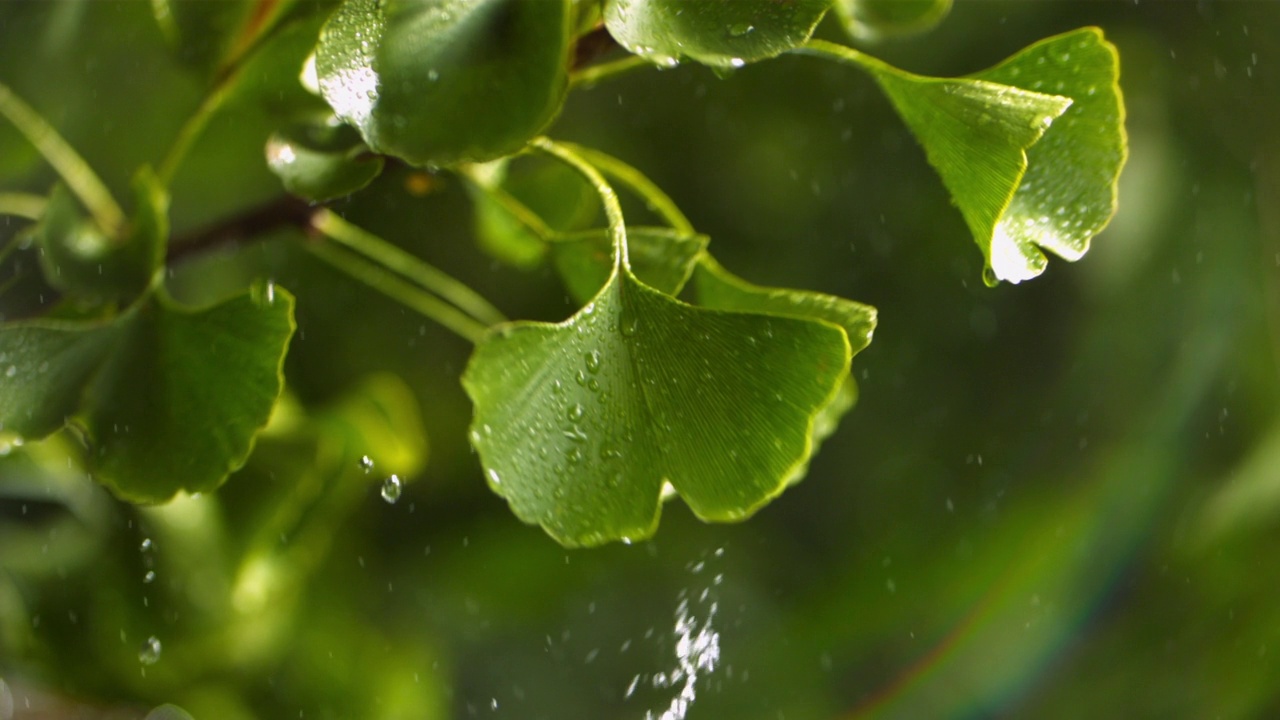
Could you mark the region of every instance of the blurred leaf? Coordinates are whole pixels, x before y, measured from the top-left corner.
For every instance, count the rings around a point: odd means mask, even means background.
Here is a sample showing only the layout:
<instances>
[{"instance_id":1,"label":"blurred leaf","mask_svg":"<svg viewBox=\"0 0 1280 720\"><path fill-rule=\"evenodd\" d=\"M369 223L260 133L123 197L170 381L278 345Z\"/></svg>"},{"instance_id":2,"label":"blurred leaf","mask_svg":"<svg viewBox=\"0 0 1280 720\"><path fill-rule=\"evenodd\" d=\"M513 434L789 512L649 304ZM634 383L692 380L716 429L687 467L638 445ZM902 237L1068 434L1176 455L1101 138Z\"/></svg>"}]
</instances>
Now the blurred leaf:
<instances>
[{"instance_id":1,"label":"blurred leaf","mask_svg":"<svg viewBox=\"0 0 1280 720\"><path fill-rule=\"evenodd\" d=\"M212 77L224 70L236 61L294 5L294 0L219 0L215 2L184 0L150 0L153 15L166 41L179 61Z\"/></svg>"},{"instance_id":2,"label":"blurred leaf","mask_svg":"<svg viewBox=\"0 0 1280 720\"><path fill-rule=\"evenodd\" d=\"M918 33L928 30L942 21L951 10L952 0L837 0L834 7L849 33L855 37L874 40L885 37Z\"/></svg>"},{"instance_id":3,"label":"blurred leaf","mask_svg":"<svg viewBox=\"0 0 1280 720\"><path fill-rule=\"evenodd\" d=\"M39 439L61 428L80 406L84 388L122 333L120 324L90 324L41 321L31 321L0 326L0 432L16 434L26 439Z\"/></svg>"},{"instance_id":4,"label":"blurred leaf","mask_svg":"<svg viewBox=\"0 0 1280 720\"><path fill-rule=\"evenodd\" d=\"M536 214L509 194L499 184L475 181L465 184L473 203L477 241L483 249L496 259L518 268L528 269L539 265L547 252L547 243L534 228L549 230Z\"/></svg>"},{"instance_id":5,"label":"blurred leaf","mask_svg":"<svg viewBox=\"0 0 1280 720\"><path fill-rule=\"evenodd\" d=\"M608 0L605 7L605 25L615 39L629 51L659 65L674 66L682 56L704 64L724 68L731 68L777 56L804 43L830 6L832 0L733 0L729 1L647 0Z\"/></svg>"},{"instance_id":6,"label":"blurred leaf","mask_svg":"<svg viewBox=\"0 0 1280 720\"><path fill-rule=\"evenodd\" d=\"M1080 258L1088 247L1089 239L1106 225L1115 210L1116 181L1126 154L1116 52L1096 28L1086 28L1050 38L1027 48L995 67L964 78L944 79L916 76L877 62L866 64L920 142L957 204L988 262L984 277L990 285L1003 279L1014 283L1040 275L1048 262L1040 247L1071 261Z\"/></svg>"},{"instance_id":7,"label":"blurred leaf","mask_svg":"<svg viewBox=\"0 0 1280 720\"><path fill-rule=\"evenodd\" d=\"M153 709L147 714L143 720L194 720L191 714L176 705L170 704L164 704Z\"/></svg>"},{"instance_id":8,"label":"blurred leaf","mask_svg":"<svg viewBox=\"0 0 1280 720\"><path fill-rule=\"evenodd\" d=\"M629 257L632 271L641 282L668 295L675 296L681 291L693 271L694 264L709 242L705 235L685 235L669 228L653 227L630 227L628 231ZM579 303L589 302L609 280L613 263L612 241L605 229L577 233L551 244L553 260L572 298Z\"/></svg>"},{"instance_id":9,"label":"blurred leaf","mask_svg":"<svg viewBox=\"0 0 1280 720\"><path fill-rule=\"evenodd\" d=\"M46 278L51 285L77 298L100 302L132 300L145 290L162 262L168 239L168 194L150 169L145 167L134 177L135 210L131 220L123 229L120 237L111 237L103 233L95 222L84 215L79 204L64 185L58 184L51 193L36 234L42 250L40 258Z\"/></svg>"},{"instance_id":10,"label":"blurred leaf","mask_svg":"<svg viewBox=\"0 0 1280 720\"><path fill-rule=\"evenodd\" d=\"M1212 542L1239 532L1243 532L1263 526L1275 527L1280 515L1280 424L1272 427L1270 433L1259 441L1249 456L1245 458L1207 502L1201 520L1202 540Z\"/></svg>"},{"instance_id":11,"label":"blurred leaf","mask_svg":"<svg viewBox=\"0 0 1280 720\"><path fill-rule=\"evenodd\" d=\"M94 477L131 502L151 503L165 501L179 491L200 492L216 489L248 456L255 434L265 425L282 387L281 365L293 330L293 298L283 289L268 287L205 309L188 311L157 295L121 319L120 341L86 392L83 427L90 446L89 461Z\"/></svg>"},{"instance_id":12,"label":"blurred leaf","mask_svg":"<svg viewBox=\"0 0 1280 720\"><path fill-rule=\"evenodd\" d=\"M570 0L479 0L346 0L322 30L315 60L321 92L339 117L356 127L374 151L397 156L417 165L483 161L510 154L548 125L558 112L567 88Z\"/></svg>"},{"instance_id":13,"label":"blurred leaf","mask_svg":"<svg viewBox=\"0 0 1280 720\"><path fill-rule=\"evenodd\" d=\"M380 174L384 166L384 159L369 152L356 131L345 124L309 124L295 126L275 133L268 139L265 152L269 168L280 178L286 190L295 195L317 202L321 202L348 195L365 187Z\"/></svg>"},{"instance_id":14,"label":"blurred leaf","mask_svg":"<svg viewBox=\"0 0 1280 720\"><path fill-rule=\"evenodd\" d=\"M517 517L538 524L562 544L576 546L648 537L656 529L662 487L669 481L702 520L744 519L781 491L795 468L810 457L815 416L830 402L848 368L849 346L840 330L823 322L709 310L686 305L640 283L630 272L619 269L591 303L564 324L515 323L497 328L477 347L462 381L475 406L471 437L485 467L491 489L507 498Z\"/></svg>"}]
</instances>

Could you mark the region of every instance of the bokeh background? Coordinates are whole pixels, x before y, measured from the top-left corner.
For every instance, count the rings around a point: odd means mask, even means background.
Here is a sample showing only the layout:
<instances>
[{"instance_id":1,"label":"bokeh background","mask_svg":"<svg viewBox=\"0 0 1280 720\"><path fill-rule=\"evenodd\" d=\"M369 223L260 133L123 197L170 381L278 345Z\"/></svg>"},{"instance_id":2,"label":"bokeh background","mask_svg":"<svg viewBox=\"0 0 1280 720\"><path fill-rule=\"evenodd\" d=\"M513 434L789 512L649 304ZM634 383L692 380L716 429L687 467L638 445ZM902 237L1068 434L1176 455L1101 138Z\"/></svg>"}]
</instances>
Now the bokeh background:
<instances>
[{"instance_id":1,"label":"bokeh background","mask_svg":"<svg viewBox=\"0 0 1280 720\"><path fill-rule=\"evenodd\" d=\"M1268 2L960 2L935 31L864 48L910 71L951 76L984 68L1044 36L1098 24L1120 51L1130 148L1117 217L1080 263L1052 261L1046 275L1018 286L984 287L979 252L919 148L866 75L812 58L785 57L720 76L694 65L632 73L574 93L550 135L604 149L645 171L677 201L730 270L757 283L821 290L878 306L881 322L872 346L854 360L861 400L814 460L808 478L741 525L705 525L672 501L653 541L570 552L516 519L486 487L465 438L470 408L458 383L468 344L313 260L288 230L180 264L170 285L189 302L211 301L264 277L297 294L298 329L287 363L290 403L248 467L215 496L142 511L119 503L77 471L75 444L63 437L0 451L0 718L137 717L168 701L201 718L658 718L682 691L681 638L704 641L689 719L1280 717L1280 135L1280 7ZM0 77L52 122L121 195L139 164L157 161L202 96L202 79L174 62L144 2L11 2L0 5ZM451 177L393 167L366 192L334 204L344 215L473 284L513 317L560 320L574 310L551 269L512 270L477 250L466 192ZM279 124L311 26L252 71L184 165L173 190L175 236L280 195L261 158L264 139ZM9 126L0 127L0 188L43 192L55 177ZM20 253L1 266L6 316L28 313L44 299L32 258ZM379 497L383 477L406 468L405 494L393 505ZM12 238L22 223L3 219L0 240Z\"/></svg>"}]
</instances>

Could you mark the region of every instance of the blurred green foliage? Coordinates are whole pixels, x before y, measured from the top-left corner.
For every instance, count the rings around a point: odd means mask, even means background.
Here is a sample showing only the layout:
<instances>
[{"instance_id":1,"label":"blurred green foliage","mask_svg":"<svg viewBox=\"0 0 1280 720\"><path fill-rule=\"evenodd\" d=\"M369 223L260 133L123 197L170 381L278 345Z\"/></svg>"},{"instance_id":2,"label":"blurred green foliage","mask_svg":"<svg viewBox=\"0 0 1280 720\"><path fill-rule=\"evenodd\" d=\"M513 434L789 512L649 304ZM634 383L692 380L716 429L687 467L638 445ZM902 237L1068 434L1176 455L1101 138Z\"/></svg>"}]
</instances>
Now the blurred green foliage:
<instances>
[{"instance_id":1,"label":"blurred green foliage","mask_svg":"<svg viewBox=\"0 0 1280 720\"><path fill-rule=\"evenodd\" d=\"M664 710L680 685L653 680L675 669L677 605L718 631L719 667L701 680L689 718L991 717L1270 717L1280 711L1280 572L1271 557L1280 534L1275 438L1280 421L1280 144L1273 128L1280 96L1280 11L1268 3L959 3L928 36L891 40L873 50L901 68L939 76L980 70L1045 35L1097 24L1120 49L1131 149L1116 219L1084 260L1018 286L983 287L966 226L912 138L868 77L808 58L785 57L720 76L700 67L638 72L573 93L553 132L633 162L672 195L738 276L772 285L813 288L877 305L884 324L859 364L859 404L813 459L809 477L744 525L703 525L676 503L652 542L569 552L513 519L504 502L487 490L465 436L471 410L457 381L470 347L317 262L284 233L233 253L207 253L175 267L169 288L186 303L221 300L257 279L273 279L297 295L297 328L286 364L291 389L247 465L217 495L144 510L119 503L67 462L78 450L69 437L0 450L0 710L16 717L139 717L169 701L200 718L639 717ZM200 100L206 77L173 62L147 2L77 2L0 4L0 79L48 117L122 198L140 161L157 162ZM391 166L364 192L334 205L347 218L444 267L520 316L559 321L576 307L550 272L501 268L475 247L467 188L448 178ZM280 194L261 152L284 107L317 25L287 26L272 61L255 61L175 178L171 220L178 236ZM11 127L0 123L0 186L44 194L56 179ZM0 268L0 311L28 314L44 292L32 253L17 253ZM397 504L382 502L378 487L391 472L409 480ZM432 449L396 444L421 419ZM280 494L297 496L278 517L253 515ZM0 245L25 228L18 220L0 219ZM153 635L163 649L150 665L139 654Z\"/></svg>"}]
</instances>

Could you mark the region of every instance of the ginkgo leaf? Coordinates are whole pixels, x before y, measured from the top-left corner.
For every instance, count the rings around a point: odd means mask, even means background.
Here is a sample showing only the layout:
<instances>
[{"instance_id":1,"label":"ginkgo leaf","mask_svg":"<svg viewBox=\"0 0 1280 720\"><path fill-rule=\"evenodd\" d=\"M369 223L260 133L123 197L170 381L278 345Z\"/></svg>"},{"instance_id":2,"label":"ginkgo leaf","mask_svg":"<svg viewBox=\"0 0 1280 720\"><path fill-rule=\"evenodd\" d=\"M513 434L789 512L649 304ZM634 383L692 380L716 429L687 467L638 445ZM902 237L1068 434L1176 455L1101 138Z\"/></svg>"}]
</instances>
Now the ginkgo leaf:
<instances>
[{"instance_id":1,"label":"ginkgo leaf","mask_svg":"<svg viewBox=\"0 0 1280 720\"><path fill-rule=\"evenodd\" d=\"M282 289L268 286L205 309L184 309L157 295L125 317L119 342L87 389L80 421L90 448L89 463L94 477L131 502L165 502L179 491L198 492L213 490L246 460L257 432L264 426L283 387L282 364L293 329L293 298Z\"/></svg>"},{"instance_id":2,"label":"ginkgo leaf","mask_svg":"<svg viewBox=\"0 0 1280 720\"><path fill-rule=\"evenodd\" d=\"M931 78L908 73L848 49L824 43L810 43L822 52L855 63L871 72L915 136L951 194L986 259L985 280L1019 282L1039 275L1048 264L1042 249L1074 261L1086 252L1090 239L1107 225L1116 208L1116 182L1127 155L1116 51L1097 28L1084 28L1038 42L991 69L964 78Z\"/></svg>"},{"instance_id":3,"label":"ginkgo leaf","mask_svg":"<svg viewBox=\"0 0 1280 720\"><path fill-rule=\"evenodd\" d=\"M358 129L371 149L417 164L445 165L494 159L517 151L556 116L567 90L567 59L569 52L570 0L346 0L334 13L322 31L316 50L316 72L321 93L338 116Z\"/></svg>"},{"instance_id":4,"label":"ginkgo leaf","mask_svg":"<svg viewBox=\"0 0 1280 720\"><path fill-rule=\"evenodd\" d=\"M682 56L710 66L731 68L777 56L804 43L830 6L832 0L731 0L696 1L680 0L607 0L604 13L606 27L617 42L633 53L662 66L674 66Z\"/></svg>"},{"instance_id":5,"label":"ginkgo leaf","mask_svg":"<svg viewBox=\"0 0 1280 720\"><path fill-rule=\"evenodd\" d=\"M309 200L320 202L348 195L365 187L380 174L384 166L384 158L370 153L355 130L346 125L327 123L301 125L284 129L273 134L267 141L265 153L269 169L280 178L286 190L293 194Z\"/></svg>"},{"instance_id":6,"label":"ginkgo leaf","mask_svg":"<svg viewBox=\"0 0 1280 720\"><path fill-rule=\"evenodd\" d=\"M828 323L788 317L702 309L681 302L642 283L620 266L595 299L564 324L516 323L498 327L477 347L462 381L475 406L471 435L492 489L507 499L518 518L540 525L562 544L573 546L645 538L656 529L662 487L668 482L702 520L744 519L778 493L810 456L815 419L831 402L846 375L851 351L843 330Z\"/></svg>"},{"instance_id":7,"label":"ginkgo leaf","mask_svg":"<svg viewBox=\"0 0 1280 720\"><path fill-rule=\"evenodd\" d=\"M918 33L930 29L944 19L952 7L952 0L836 0L834 7L848 31L856 37L874 40L886 37Z\"/></svg>"},{"instance_id":8,"label":"ginkgo leaf","mask_svg":"<svg viewBox=\"0 0 1280 720\"><path fill-rule=\"evenodd\" d=\"M716 309L762 313L826 321L844 329L854 356L870 344L877 322L877 309L868 305L817 292L765 287L750 283L728 272L708 254L703 254L691 278L698 306ZM851 373L844 377L838 392L816 417L813 433L814 450L836 430L840 420L856 403L858 395L857 383ZM807 470L807 464L796 469L789 482L795 482L803 478Z\"/></svg>"},{"instance_id":9,"label":"ginkgo leaf","mask_svg":"<svg viewBox=\"0 0 1280 720\"><path fill-rule=\"evenodd\" d=\"M282 289L267 287L201 310L178 307L156 292L111 321L90 323L41 320L0 326L0 431L33 440L72 423L88 447L87 461L94 478L132 502L162 502L181 490L196 492L212 490L245 461L257 432L265 425L283 385L281 366L293 328L293 299Z\"/></svg>"}]
</instances>

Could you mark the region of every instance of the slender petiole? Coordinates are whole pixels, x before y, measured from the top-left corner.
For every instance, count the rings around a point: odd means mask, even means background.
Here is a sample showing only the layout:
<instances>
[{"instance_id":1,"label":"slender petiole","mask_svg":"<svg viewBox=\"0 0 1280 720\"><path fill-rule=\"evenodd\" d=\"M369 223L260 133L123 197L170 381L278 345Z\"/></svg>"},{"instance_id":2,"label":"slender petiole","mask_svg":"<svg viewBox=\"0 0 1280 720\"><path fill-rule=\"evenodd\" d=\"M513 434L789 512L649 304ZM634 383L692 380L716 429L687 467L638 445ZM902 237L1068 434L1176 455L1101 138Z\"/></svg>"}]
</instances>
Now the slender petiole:
<instances>
[{"instance_id":1,"label":"slender petiole","mask_svg":"<svg viewBox=\"0 0 1280 720\"><path fill-rule=\"evenodd\" d=\"M415 283L424 289L450 302L479 322L489 325L503 323L508 319L487 300L466 285L431 265L375 235L350 223L328 209L320 209L312 215L311 222L313 227L336 242L353 251Z\"/></svg>"}]
</instances>

